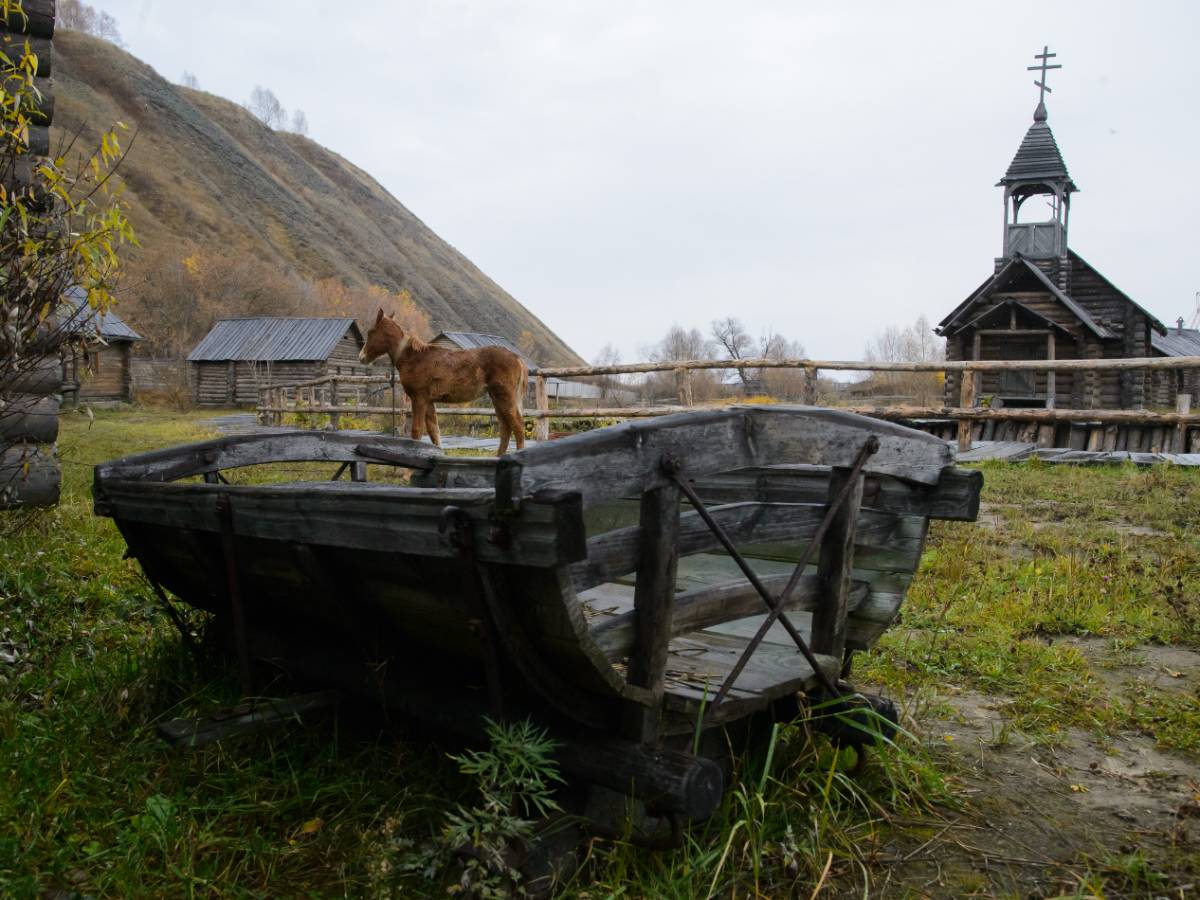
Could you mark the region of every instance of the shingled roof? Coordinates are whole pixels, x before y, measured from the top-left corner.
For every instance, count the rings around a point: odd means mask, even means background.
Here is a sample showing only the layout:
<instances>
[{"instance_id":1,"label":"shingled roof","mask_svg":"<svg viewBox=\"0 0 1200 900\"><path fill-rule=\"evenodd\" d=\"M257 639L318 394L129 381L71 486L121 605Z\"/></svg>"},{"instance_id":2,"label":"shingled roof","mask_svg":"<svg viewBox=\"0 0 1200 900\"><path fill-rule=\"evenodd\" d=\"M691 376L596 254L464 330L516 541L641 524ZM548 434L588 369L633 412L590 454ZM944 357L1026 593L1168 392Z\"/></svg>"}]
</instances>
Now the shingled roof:
<instances>
[{"instance_id":1,"label":"shingled roof","mask_svg":"<svg viewBox=\"0 0 1200 900\"><path fill-rule=\"evenodd\" d=\"M248 317L220 320L187 357L192 362L227 361L318 361L327 359L340 339L350 330L361 344L362 338L355 320L349 317L341 318Z\"/></svg>"},{"instance_id":2,"label":"shingled roof","mask_svg":"<svg viewBox=\"0 0 1200 900\"><path fill-rule=\"evenodd\" d=\"M1039 105L1034 122L1030 127L999 185L1042 180L1067 180L1066 190L1070 192L1079 190L1071 180L1064 160L1052 132L1045 119L1045 108Z\"/></svg>"},{"instance_id":3,"label":"shingled roof","mask_svg":"<svg viewBox=\"0 0 1200 900\"><path fill-rule=\"evenodd\" d=\"M86 289L79 286L73 286L66 289L62 294L64 318L60 329L64 332L91 338L98 337L104 341L139 341L143 338L122 320L116 313L110 310L101 312L90 306Z\"/></svg>"}]
</instances>

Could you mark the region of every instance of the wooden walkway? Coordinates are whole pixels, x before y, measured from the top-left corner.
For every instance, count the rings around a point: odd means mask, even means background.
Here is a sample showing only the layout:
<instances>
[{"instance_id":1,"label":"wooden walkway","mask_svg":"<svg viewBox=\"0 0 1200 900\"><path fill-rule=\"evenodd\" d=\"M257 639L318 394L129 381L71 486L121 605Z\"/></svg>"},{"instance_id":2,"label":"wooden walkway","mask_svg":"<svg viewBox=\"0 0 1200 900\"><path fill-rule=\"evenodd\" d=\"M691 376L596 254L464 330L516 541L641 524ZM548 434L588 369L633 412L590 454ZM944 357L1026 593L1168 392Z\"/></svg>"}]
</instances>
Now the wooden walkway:
<instances>
[{"instance_id":1,"label":"wooden walkway","mask_svg":"<svg viewBox=\"0 0 1200 900\"><path fill-rule=\"evenodd\" d=\"M1052 448L1039 448L1034 443L1011 441L975 441L969 451L957 454L957 462L964 463L987 461L1021 461L1035 458L1045 462L1081 464L1107 464L1131 462L1137 465L1149 465L1161 463L1188 466L1200 466L1200 453L1161 453L1118 451L1093 451Z\"/></svg>"}]
</instances>

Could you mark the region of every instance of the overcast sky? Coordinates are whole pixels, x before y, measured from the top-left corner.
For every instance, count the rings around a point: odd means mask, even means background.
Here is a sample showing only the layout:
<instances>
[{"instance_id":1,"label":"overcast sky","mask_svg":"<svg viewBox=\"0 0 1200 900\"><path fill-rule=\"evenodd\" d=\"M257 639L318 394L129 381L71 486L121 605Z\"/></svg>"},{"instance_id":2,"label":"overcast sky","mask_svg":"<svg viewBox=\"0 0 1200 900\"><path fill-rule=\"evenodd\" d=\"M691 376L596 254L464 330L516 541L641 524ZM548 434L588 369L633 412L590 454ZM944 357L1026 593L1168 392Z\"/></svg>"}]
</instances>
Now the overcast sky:
<instances>
[{"instance_id":1,"label":"overcast sky","mask_svg":"<svg viewBox=\"0 0 1200 900\"><path fill-rule=\"evenodd\" d=\"M924 315L935 323L990 274L1001 242L1002 195L996 187L1030 122L1037 98L1031 57L1047 42L1065 68L1050 73L1049 121L1077 186L1069 244L1118 286L1165 322L1192 315L1200 282L1200 2L824 2L519 2L248 0L232 8L183 0L98 0L118 19L129 50L175 82L188 69L205 89L242 102L259 83L307 114L311 137L357 163L590 360L609 341L631 362L674 322L706 329L712 318L733 314L755 333L768 326L802 341L814 358L859 358L867 334Z\"/></svg>"}]
</instances>

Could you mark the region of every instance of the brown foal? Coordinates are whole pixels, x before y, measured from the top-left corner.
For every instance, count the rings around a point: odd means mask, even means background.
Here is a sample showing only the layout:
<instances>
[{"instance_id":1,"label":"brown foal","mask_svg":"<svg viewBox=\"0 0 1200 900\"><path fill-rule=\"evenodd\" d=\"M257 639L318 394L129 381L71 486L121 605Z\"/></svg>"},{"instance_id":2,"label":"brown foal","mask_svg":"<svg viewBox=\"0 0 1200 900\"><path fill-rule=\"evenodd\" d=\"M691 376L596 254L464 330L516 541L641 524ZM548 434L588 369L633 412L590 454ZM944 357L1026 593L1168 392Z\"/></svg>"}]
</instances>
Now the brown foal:
<instances>
[{"instance_id":1,"label":"brown foal","mask_svg":"<svg viewBox=\"0 0 1200 900\"><path fill-rule=\"evenodd\" d=\"M423 425L434 445L441 446L435 402L461 403L474 400L486 391L492 401L499 423L499 457L507 451L510 435L515 436L517 450L524 447L524 423L521 410L521 401L527 386L527 370L522 358L498 345L466 350L449 350L426 343L404 329L380 309L374 322L367 332L365 344L359 355L360 362L369 363L386 353L396 368L401 385L412 403L412 439L420 439Z\"/></svg>"}]
</instances>

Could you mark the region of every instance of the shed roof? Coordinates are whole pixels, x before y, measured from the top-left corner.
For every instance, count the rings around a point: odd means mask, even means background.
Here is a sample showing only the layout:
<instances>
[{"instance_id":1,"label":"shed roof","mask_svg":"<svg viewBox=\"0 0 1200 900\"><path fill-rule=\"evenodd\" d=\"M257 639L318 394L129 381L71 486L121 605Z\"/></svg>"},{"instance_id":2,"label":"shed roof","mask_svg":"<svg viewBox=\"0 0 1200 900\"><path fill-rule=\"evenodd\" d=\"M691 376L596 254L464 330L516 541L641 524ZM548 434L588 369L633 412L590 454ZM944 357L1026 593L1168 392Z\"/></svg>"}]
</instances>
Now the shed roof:
<instances>
[{"instance_id":1,"label":"shed roof","mask_svg":"<svg viewBox=\"0 0 1200 900\"><path fill-rule=\"evenodd\" d=\"M320 361L328 358L339 341L349 332L361 344L362 335L354 319L349 317L245 317L219 320L188 356L188 361Z\"/></svg>"},{"instance_id":2,"label":"shed roof","mask_svg":"<svg viewBox=\"0 0 1200 900\"><path fill-rule=\"evenodd\" d=\"M1200 329L1171 328L1164 334L1153 332L1151 336L1152 348L1158 353L1164 356L1200 356Z\"/></svg>"},{"instance_id":3,"label":"shed roof","mask_svg":"<svg viewBox=\"0 0 1200 900\"><path fill-rule=\"evenodd\" d=\"M522 358L530 368L536 368L535 364L515 345L508 339L502 336L483 333L444 331L435 336L431 342L436 342L444 338L453 343L461 349L473 349L486 346L498 346L510 351Z\"/></svg>"},{"instance_id":4,"label":"shed roof","mask_svg":"<svg viewBox=\"0 0 1200 900\"><path fill-rule=\"evenodd\" d=\"M88 304L87 290L80 286L72 286L62 293L65 317L62 326L64 332L92 337L98 336L105 341L139 341L144 339L112 311L99 312Z\"/></svg>"}]
</instances>

